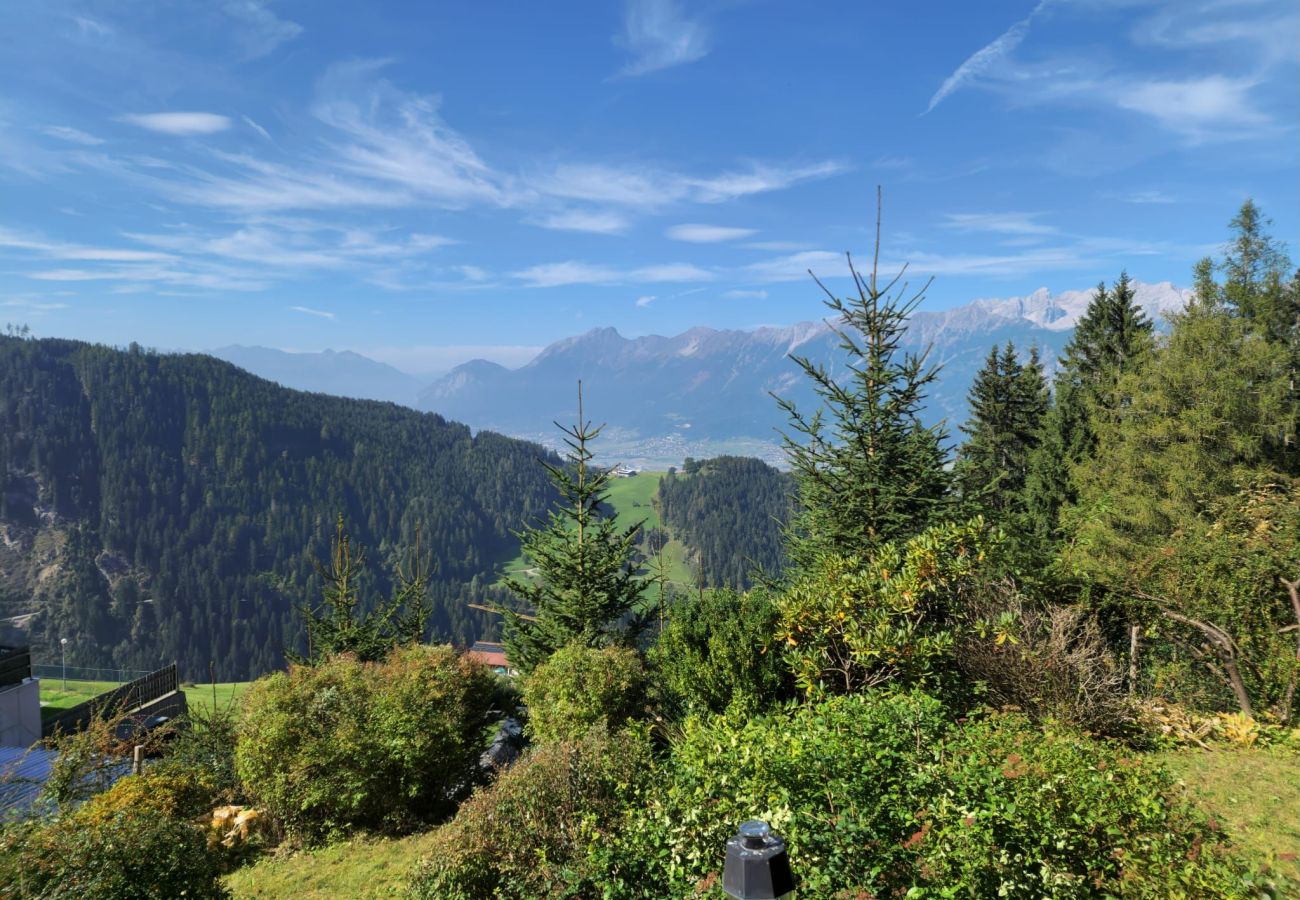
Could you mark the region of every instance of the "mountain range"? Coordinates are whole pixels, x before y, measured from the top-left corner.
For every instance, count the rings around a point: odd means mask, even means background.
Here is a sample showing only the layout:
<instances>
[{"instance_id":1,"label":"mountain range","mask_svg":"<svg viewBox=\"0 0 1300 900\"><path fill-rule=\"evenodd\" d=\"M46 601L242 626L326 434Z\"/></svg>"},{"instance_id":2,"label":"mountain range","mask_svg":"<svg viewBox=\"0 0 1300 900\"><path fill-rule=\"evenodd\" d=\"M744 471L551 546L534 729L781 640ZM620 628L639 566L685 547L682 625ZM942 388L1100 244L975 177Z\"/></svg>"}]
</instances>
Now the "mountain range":
<instances>
[{"instance_id":1,"label":"mountain range","mask_svg":"<svg viewBox=\"0 0 1300 900\"><path fill-rule=\"evenodd\" d=\"M480 358L461 364L408 399L411 377L353 353L287 354L255 348L226 348L216 354L265 377L302 389L405 402L479 428L555 444L554 420L570 421L576 412L577 381L583 381L586 413L607 425L605 451L625 461L667 465L690 455L702 457L739 452L780 461L778 429L786 422L771 393L808 405L815 398L789 355L801 355L842 373L844 362L835 334L824 320L786 326L736 330L696 327L671 337L652 335L628 338L612 328L599 328L553 343L522 367L511 369ZM1092 290L1052 293L1044 288L1022 297L977 300L948 310L915 312L903 345L916 353L930 347L930 359L943 367L924 414L929 421L944 420L952 433L966 417L966 391L992 345L1012 341L1023 350L1036 345L1051 371L1092 297ZM1186 304L1192 293L1168 283L1135 283L1137 303L1157 322Z\"/></svg>"}]
</instances>

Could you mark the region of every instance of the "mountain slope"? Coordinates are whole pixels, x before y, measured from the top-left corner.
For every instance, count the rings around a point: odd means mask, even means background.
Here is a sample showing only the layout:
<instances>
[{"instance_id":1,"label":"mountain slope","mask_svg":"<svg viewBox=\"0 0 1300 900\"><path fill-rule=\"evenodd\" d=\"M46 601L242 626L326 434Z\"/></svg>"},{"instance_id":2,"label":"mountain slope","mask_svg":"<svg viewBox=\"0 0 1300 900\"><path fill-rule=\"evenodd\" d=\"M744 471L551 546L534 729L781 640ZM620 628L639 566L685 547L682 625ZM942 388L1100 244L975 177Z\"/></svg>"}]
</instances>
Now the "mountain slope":
<instances>
[{"instance_id":1,"label":"mountain slope","mask_svg":"<svg viewBox=\"0 0 1300 900\"><path fill-rule=\"evenodd\" d=\"M542 512L552 493L538 460L541 448L400 407L289 391L208 356L124 352L69 341L0 339L0 598L8 607L0 612L45 661L58 658L59 639L68 638L68 664L146 668L175 659L187 677L205 677L211 659L221 680L241 680L281 665L283 648L299 645L298 603L320 603L320 580L313 562L324 557L335 516L344 513L355 540L369 550L372 592L387 595L389 564L420 527L423 545L434 561L434 631L444 638L473 639L488 622L465 607L498 562L518 552L512 531Z\"/></svg>"},{"instance_id":2,"label":"mountain slope","mask_svg":"<svg viewBox=\"0 0 1300 900\"><path fill-rule=\"evenodd\" d=\"M421 380L388 365L350 351L332 351L292 353L266 347L233 345L209 351L209 355L229 362L251 373L289 388L357 399L382 400L414 407L418 392L423 385Z\"/></svg>"},{"instance_id":3,"label":"mountain slope","mask_svg":"<svg viewBox=\"0 0 1300 900\"><path fill-rule=\"evenodd\" d=\"M748 331L695 328L673 337L649 336L627 339L610 327L555 342L522 368L511 370L479 360L457 367L420 394L419 405L473 425L542 439L554 418L569 419L575 407L576 381L583 380L588 412L598 421L608 422L612 432L649 439L670 434L688 440L750 438L772 440L784 422L770 393L811 404L813 397L789 355L794 353L825 364L833 371L844 364L836 337L824 322L807 322L783 328L760 328ZM920 312L913 317L904 346L918 352L931 347L931 360L943 366L942 376L928 403L929 420L946 419L951 430L965 419L967 389L992 344L1014 341L1022 350L1036 344L1050 365L1063 349L1089 301L1091 291L1072 291L1053 296L1044 289L1022 298L982 300L943 312ZM1168 284L1137 284L1137 300L1155 320L1186 303L1189 293Z\"/></svg>"}]
</instances>

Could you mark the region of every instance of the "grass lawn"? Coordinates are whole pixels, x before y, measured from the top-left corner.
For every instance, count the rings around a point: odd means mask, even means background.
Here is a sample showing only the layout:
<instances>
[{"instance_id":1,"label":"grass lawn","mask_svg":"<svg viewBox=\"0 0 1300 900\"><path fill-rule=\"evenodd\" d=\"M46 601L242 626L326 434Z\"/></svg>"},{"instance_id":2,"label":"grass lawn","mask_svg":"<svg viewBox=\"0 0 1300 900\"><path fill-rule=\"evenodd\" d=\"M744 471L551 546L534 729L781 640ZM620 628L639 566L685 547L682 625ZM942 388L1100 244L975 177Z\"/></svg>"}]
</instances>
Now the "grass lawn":
<instances>
[{"instance_id":1,"label":"grass lawn","mask_svg":"<svg viewBox=\"0 0 1300 900\"><path fill-rule=\"evenodd\" d=\"M316 900L326 898L374 898L404 896L407 881L413 869L426 852L434 831L397 839L361 838L281 858L267 857L225 876L224 882L234 898L278 898L291 897L295 900Z\"/></svg>"},{"instance_id":2,"label":"grass lawn","mask_svg":"<svg viewBox=\"0 0 1300 900\"><path fill-rule=\"evenodd\" d=\"M186 697L189 708L200 707L211 709L214 695L213 684L182 684L182 690ZM247 689L249 682L217 683L215 687L217 705L220 710L229 707Z\"/></svg>"},{"instance_id":3,"label":"grass lawn","mask_svg":"<svg viewBox=\"0 0 1300 900\"><path fill-rule=\"evenodd\" d=\"M42 715L44 719L52 718L67 709L121 686L121 682L84 681L69 679L65 691L63 679L42 677L40 699L42 706ZM213 698L212 684L181 685L189 706L211 707ZM216 685L217 701L220 707L225 708L247 688L247 683L220 683Z\"/></svg>"},{"instance_id":4,"label":"grass lawn","mask_svg":"<svg viewBox=\"0 0 1300 900\"><path fill-rule=\"evenodd\" d=\"M119 687L121 682L89 681L69 679L65 682L59 678L40 678L40 699L43 719L47 720L102 693Z\"/></svg>"},{"instance_id":5,"label":"grass lawn","mask_svg":"<svg viewBox=\"0 0 1300 900\"><path fill-rule=\"evenodd\" d=\"M1187 786L1192 794L1222 825L1235 840L1257 858L1267 861L1292 878L1300 878L1300 756L1272 750L1251 749L1204 750L1196 749L1165 753L1157 755Z\"/></svg>"}]
</instances>

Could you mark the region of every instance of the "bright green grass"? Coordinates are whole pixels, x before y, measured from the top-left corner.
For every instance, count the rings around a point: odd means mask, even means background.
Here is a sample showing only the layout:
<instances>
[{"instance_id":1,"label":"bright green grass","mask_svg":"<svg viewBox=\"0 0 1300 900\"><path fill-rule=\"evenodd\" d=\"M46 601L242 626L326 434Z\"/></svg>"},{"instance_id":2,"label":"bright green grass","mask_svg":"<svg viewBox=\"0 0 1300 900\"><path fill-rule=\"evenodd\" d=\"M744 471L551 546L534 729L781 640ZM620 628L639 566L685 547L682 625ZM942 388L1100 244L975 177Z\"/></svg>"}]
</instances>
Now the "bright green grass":
<instances>
[{"instance_id":1,"label":"bright green grass","mask_svg":"<svg viewBox=\"0 0 1300 900\"><path fill-rule=\"evenodd\" d=\"M188 707L192 709L198 707L202 707L209 710L213 707L214 685L210 684L181 685L186 698ZM217 708L223 710L231 707L248 687L249 682L217 683L215 689Z\"/></svg>"},{"instance_id":2,"label":"bright green grass","mask_svg":"<svg viewBox=\"0 0 1300 900\"><path fill-rule=\"evenodd\" d=\"M1157 758L1168 766L1187 786L1192 795L1248 853L1275 866L1289 877L1300 878L1300 756L1277 750L1253 749L1206 750L1195 749L1159 754Z\"/></svg>"},{"instance_id":3,"label":"bright green grass","mask_svg":"<svg viewBox=\"0 0 1300 900\"><path fill-rule=\"evenodd\" d=\"M633 477L611 479L607 497L608 504L614 511L618 526L623 529L642 521L644 528L661 528L662 524L654 502L663 472L644 472ZM672 540L667 544L664 553L668 582L680 589L694 587L696 579L688 560L687 548L680 541ZM504 564L502 576L532 575L521 555ZM653 584L646 594L647 602L651 605L658 604L660 586ZM652 569L658 562L651 560Z\"/></svg>"},{"instance_id":4,"label":"bright green grass","mask_svg":"<svg viewBox=\"0 0 1300 900\"><path fill-rule=\"evenodd\" d=\"M612 479L608 491L608 503L616 512L618 524L622 527L627 527L639 521L644 521L644 528L663 527L653 501L657 495L659 483L664 473L648 472L633 477Z\"/></svg>"},{"instance_id":5,"label":"bright green grass","mask_svg":"<svg viewBox=\"0 0 1300 900\"><path fill-rule=\"evenodd\" d=\"M41 693L42 715L44 719L51 719L66 710L106 692L121 686L122 682L90 681L68 679L66 691L62 678L41 678ZM182 685L189 707L201 706L211 708L213 700L212 684ZM216 689L218 707L224 709L247 688L248 683L217 683Z\"/></svg>"},{"instance_id":6,"label":"bright green grass","mask_svg":"<svg viewBox=\"0 0 1300 900\"><path fill-rule=\"evenodd\" d=\"M225 877L225 883L234 898L293 898L297 900L324 900L328 898L376 898L402 896L412 871L426 852L433 835L433 831L398 839L362 838L284 857L266 857Z\"/></svg>"},{"instance_id":7,"label":"bright green grass","mask_svg":"<svg viewBox=\"0 0 1300 900\"><path fill-rule=\"evenodd\" d=\"M40 698L43 720L47 720L104 692L112 690L120 686L121 682L89 681L69 679L65 682L60 678L40 678Z\"/></svg>"}]
</instances>

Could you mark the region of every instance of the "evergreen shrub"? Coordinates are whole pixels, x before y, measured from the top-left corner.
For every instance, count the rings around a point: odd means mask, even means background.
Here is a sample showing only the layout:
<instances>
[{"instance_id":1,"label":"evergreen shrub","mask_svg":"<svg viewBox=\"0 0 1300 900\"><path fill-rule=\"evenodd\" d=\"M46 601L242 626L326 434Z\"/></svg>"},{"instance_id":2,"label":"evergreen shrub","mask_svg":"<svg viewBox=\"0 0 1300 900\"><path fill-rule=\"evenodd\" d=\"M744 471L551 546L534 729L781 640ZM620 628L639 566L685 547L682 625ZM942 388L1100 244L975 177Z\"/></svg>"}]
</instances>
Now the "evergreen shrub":
<instances>
[{"instance_id":1,"label":"evergreen shrub","mask_svg":"<svg viewBox=\"0 0 1300 900\"><path fill-rule=\"evenodd\" d=\"M178 897L215 898L228 896L220 881L221 857L208 849L207 839L197 824L159 811L156 804L147 801L137 806L117 803L142 786L137 778L135 785L106 803L92 803L47 825L36 821L9 826L0 838L0 883L7 898L54 900L91 897L97 900L171 900Z\"/></svg>"},{"instance_id":2,"label":"evergreen shrub","mask_svg":"<svg viewBox=\"0 0 1300 900\"><path fill-rule=\"evenodd\" d=\"M742 715L758 713L793 696L793 686L782 652L784 645L774 639L779 620L779 611L769 592L759 589L742 593L721 589L678 601L669 612L668 621L649 654L659 693L658 700L673 719L689 713L721 713L729 710Z\"/></svg>"},{"instance_id":3,"label":"evergreen shrub","mask_svg":"<svg viewBox=\"0 0 1300 900\"><path fill-rule=\"evenodd\" d=\"M573 740L582 736L594 725L603 723L612 728L619 727L645 711L645 672L640 656L635 650L617 647L594 649L578 644L570 644L557 651L525 680L522 694L529 711L528 731L537 741Z\"/></svg>"},{"instance_id":4,"label":"evergreen shrub","mask_svg":"<svg viewBox=\"0 0 1300 900\"><path fill-rule=\"evenodd\" d=\"M727 840L745 818L763 818L785 839L801 897L1204 897L1281 896L1285 888L1246 868L1216 825L1190 803L1169 773L1123 746L1069 731L1045 732L1020 714L1000 714L953 724L939 701L923 694L875 693L832 698L782 714L747 720L729 717L690 721L613 834L590 846L596 881L608 897L685 898L717 889Z\"/></svg>"},{"instance_id":5,"label":"evergreen shrub","mask_svg":"<svg viewBox=\"0 0 1300 900\"><path fill-rule=\"evenodd\" d=\"M296 665L255 682L244 697L236 757L237 772L252 801L275 817L292 836L316 842L358 827L400 830L449 812L457 799L473 787L488 725L501 714L495 712L496 678L486 667L448 647L413 646L394 650L383 663L363 663L348 655L336 656L317 666Z\"/></svg>"},{"instance_id":6,"label":"evergreen shrub","mask_svg":"<svg viewBox=\"0 0 1300 900\"><path fill-rule=\"evenodd\" d=\"M599 897L602 889L592 878L590 846L608 839L611 825L635 805L636 791L651 773L649 743L643 734L630 730L613 734L598 726L576 741L561 740L538 745L497 780L464 803L453 822L439 830L428 858L415 873L410 896L432 900L473 900L490 897L518 900L540 897Z\"/></svg>"}]
</instances>

